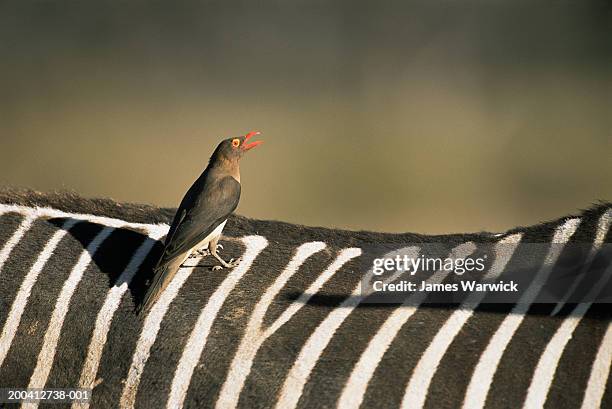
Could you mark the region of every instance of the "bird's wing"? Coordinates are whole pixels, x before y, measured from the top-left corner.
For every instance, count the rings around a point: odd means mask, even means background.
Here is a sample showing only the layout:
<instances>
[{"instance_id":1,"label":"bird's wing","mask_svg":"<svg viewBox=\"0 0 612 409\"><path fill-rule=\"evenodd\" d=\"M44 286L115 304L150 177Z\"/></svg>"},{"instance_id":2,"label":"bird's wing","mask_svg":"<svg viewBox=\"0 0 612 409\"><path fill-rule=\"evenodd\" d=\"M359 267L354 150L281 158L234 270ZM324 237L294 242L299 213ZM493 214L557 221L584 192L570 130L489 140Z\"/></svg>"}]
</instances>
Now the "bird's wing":
<instances>
[{"instance_id":1,"label":"bird's wing","mask_svg":"<svg viewBox=\"0 0 612 409\"><path fill-rule=\"evenodd\" d=\"M186 209L182 206L177 210L177 211L170 228L166 237L165 243L169 243L171 241L174 234L178 226L181 224L185 217L187 213Z\"/></svg>"},{"instance_id":2,"label":"bird's wing","mask_svg":"<svg viewBox=\"0 0 612 409\"><path fill-rule=\"evenodd\" d=\"M163 255L160 260L160 264L171 261L176 257L192 249L211 233L217 226L227 219L237 206L240 196L240 184L230 175L204 188L202 192L194 201L192 206L187 209L174 230L172 236L167 239Z\"/></svg>"}]
</instances>

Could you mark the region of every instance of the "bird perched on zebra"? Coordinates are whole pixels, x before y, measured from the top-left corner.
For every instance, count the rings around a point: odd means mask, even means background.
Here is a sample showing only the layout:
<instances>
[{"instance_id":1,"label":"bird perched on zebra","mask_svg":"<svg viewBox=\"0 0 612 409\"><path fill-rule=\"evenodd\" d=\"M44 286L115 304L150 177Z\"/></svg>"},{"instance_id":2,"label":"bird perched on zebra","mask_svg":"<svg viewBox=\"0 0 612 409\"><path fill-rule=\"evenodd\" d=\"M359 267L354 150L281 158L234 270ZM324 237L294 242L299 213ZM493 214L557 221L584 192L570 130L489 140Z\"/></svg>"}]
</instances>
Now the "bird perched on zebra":
<instances>
[{"instance_id":1,"label":"bird perched on zebra","mask_svg":"<svg viewBox=\"0 0 612 409\"><path fill-rule=\"evenodd\" d=\"M262 141L248 141L260 132L251 132L243 136L222 140L214 151L205 170L185 194L175 215L167 236L163 252L155 268L152 282L146 292L139 309L140 313L146 313L157 300L187 258L196 254L203 256L211 254L221 264L212 269L230 268L236 266L241 259L227 261L221 258L217 251L220 236L229 216L237 208L241 191L239 161L245 152L259 145Z\"/></svg>"}]
</instances>

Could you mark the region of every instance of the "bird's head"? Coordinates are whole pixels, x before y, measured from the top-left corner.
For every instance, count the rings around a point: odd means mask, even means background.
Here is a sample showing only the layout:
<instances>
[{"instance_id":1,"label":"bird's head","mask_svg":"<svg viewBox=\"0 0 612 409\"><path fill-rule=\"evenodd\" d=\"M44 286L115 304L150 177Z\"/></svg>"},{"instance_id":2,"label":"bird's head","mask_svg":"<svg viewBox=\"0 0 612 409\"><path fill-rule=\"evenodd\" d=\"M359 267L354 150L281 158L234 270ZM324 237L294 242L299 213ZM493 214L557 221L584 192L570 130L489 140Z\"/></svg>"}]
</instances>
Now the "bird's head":
<instances>
[{"instance_id":1,"label":"bird's head","mask_svg":"<svg viewBox=\"0 0 612 409\"><path fill-rule=\"evenodd\" d=\"M223 159L234 162L240 159L245 152L259 145L264 142L259 140L253 141L249 140L253 137L260 134L260 132L249 132L248 134L223 140L218 146L211 159Z\"/></svg>"}]
</instances>

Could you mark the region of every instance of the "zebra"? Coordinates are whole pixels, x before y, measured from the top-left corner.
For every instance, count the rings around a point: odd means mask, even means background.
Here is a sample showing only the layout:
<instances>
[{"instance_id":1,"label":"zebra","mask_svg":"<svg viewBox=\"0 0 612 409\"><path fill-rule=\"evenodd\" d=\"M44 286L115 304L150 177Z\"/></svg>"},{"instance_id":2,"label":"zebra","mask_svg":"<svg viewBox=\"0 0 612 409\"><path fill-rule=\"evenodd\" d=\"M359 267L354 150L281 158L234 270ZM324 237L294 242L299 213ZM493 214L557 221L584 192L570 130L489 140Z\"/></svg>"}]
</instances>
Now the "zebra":
<instances>
[{"instance_id":1,"label":"zebra","mask_svg":"<svg viewBox=\"0 0 612 409\"><path fill-rule=\"evenodd\" d=\"M409 243L445 243L456 253L470 254L481 243L506 246L511 253L496 258L488 274L501 274L523 243L589 243L591 262L598 248L611 241L612 205L604 202L573 216L497 234L480 233L439 235L399 234L345 231L233 216L227 223L224 252L243 261L229 272L209 271L203 258L182 269L145 318L141 319L134 312L157 257L173 211L142 205L122 204L103 199L83 199L76 195L0 189L0 388L92 388L91 401L64 405L73 408L308 408L312 407L367 408L581 408L612 407L612 380L609 376L612 357L612 314L605 304L578 303L534 304L534 293L528 291L520 303L492 309L473 296L458 306L430 306L417 299L402 305L366 304L359 288L364 248L380 242L399 248ZM559 259L563 246L551 247L546 257L552 265ZM534 286L546 278L544 268L533 280ZM610 279L612 267L607 267L601 279ZM39 407L39 403L22 403L23 408ZM433 274L432 283L445 277Z\"/></svg>"}]
</instances>

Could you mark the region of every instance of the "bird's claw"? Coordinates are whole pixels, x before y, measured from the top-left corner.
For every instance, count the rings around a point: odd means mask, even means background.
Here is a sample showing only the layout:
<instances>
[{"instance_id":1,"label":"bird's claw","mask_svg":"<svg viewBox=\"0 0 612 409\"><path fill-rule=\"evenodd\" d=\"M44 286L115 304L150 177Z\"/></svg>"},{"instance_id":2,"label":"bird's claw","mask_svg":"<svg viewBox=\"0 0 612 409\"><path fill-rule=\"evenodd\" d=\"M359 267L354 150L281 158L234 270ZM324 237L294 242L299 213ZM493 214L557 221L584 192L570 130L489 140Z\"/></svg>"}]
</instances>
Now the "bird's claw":
<instances>
[{"instance_id":1,"label":"bird's claw","mask_svg":"<svg viewBox=\"0 0 612 409\"><path fill-rule=\"evenodd\" d=\"M236 259L232 258L227 262L222 262L222 265L217 265L212 267L212 271L216 271L220 270L224 268L229 268L236 267L242 260L242 258L238 258Z\"/></svg>"},{"instance_id":2,"label":"bird's claw","mask_svg":"<svg viewBox=\"0 0 612 409\"><path fill-rule=\"evenodd\" d=\"M237 266L242 260L240 257L236 259L233 259L233 258L227 263L229 264L233 267Z\"/></svg>"},{"instance_id":3,"label":"bird's claw","mask_svg":"<svg viewBox=\"0 0 612 409\"><path fill-rule=\"evenodd\" d=\"M203 249L199 249L190 254L188 258L204 257L210 255L211 253L209 249L207 248L201 248Z\"/></svg>"}]
</instances>

